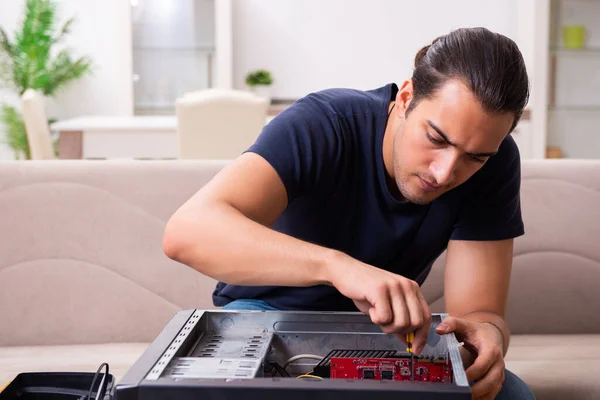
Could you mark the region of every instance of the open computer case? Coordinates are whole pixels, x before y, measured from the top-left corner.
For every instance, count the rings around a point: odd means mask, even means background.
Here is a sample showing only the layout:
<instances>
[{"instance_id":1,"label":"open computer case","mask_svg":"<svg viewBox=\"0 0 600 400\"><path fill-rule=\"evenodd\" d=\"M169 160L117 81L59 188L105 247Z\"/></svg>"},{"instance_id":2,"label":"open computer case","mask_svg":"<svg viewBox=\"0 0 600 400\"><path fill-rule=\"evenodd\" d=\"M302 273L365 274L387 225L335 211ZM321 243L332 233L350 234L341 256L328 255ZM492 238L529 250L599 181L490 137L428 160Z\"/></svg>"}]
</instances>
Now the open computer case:
<instances>
[{"instance_id":1,"label":"open computer case","mask_svg":"<svg viewBox=\"0 0 600 400\"><path fill-rule=\"evenodd\" d=\"M406 345L395 335L385 334L362 313L265 311L192 310L179 311L121 380L114 386L112 397L118 400L197 399L230 399L291 400L296 399L327 400L336 399L353 400L376 396L377 400L420 399L471 399L471 394L459 352L459 345L454 334L438 335L434 328L448 315L435 313L426 346L418 356L409 352Z\"/></svg>"}]
</instances>

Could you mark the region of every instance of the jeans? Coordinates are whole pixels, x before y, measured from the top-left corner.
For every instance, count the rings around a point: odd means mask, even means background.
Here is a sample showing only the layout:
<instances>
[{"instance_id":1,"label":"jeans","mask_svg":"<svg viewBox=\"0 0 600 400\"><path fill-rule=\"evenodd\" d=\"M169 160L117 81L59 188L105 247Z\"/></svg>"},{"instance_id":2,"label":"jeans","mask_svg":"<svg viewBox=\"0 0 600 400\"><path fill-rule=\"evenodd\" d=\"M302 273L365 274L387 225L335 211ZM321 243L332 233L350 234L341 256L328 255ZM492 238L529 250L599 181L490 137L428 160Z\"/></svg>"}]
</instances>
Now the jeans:
<instances>
[{"instance_id":1,"label":"jeans","mask_svg":"<svg viewBox=\"0 0 600 400\"><path fill-rule=\"evenodd\" d=\"M235 300L228 304L223 307L223 309L236 310L250 310L273 311L278 309L271 306L267 303L265 301L252 299L238 299L240 300Z\"/></svg>"},{"instance_id":2,"label":"jeans","mask_svg":"<svg viewBox=\"0 0 600 400\"><path fill-rule=\"evenodd\" d=\"M524 400L535 400L535 396L525 382L518 377L507 369L505 369L505 378L502 389L495 399L498 400L509 400L513 399Z\"/></svg>"},{"instance_id":3,"label":"jeans","mask_svg":"<svg viewBox=\"0 0 600 400\"><path fill-rule=\"evenodd\" d=\"M496 396L495 400L535 400L535 397L529 387L517 376L508 370L505 370L505 380L501 392ZM240 299L232 302L223 307L223 309L236 310L260 310L267 311L278 310L264 301L252 299Z\"/></svg>"}]
</instances>

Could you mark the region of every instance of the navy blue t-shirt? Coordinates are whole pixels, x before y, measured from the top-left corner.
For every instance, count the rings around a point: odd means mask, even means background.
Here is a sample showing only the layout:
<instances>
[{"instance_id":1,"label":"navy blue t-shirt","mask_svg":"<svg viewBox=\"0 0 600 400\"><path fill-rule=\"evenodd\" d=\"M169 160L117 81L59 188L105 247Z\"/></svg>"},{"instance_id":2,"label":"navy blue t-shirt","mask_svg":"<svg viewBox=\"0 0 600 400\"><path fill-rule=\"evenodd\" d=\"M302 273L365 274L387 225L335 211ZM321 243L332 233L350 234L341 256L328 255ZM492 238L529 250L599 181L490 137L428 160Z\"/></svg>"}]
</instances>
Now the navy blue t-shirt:
<instances>
[{"instance_id":1,"label":"navy blue t-shirt","mask_svg":"<svg viewBox=\"0 0 600 400\"><path fill-rule=\"evenodd\" d=\"M311 94L299 100L267 124L255 143L247 151L256 153L268 161L277 172L287 190L288 206L271 228L303 240L341 251L361 261L423 283L437 257L445 250L450 239L467 240L499 240L516 237L524 233L520 207L520 158L517 146L510 135L502 143L497 154L467 181L426 205L398 201L388 189L382 153L383 138L388 116L388 107L399 89L394 83L369 91L346 89L329 89ZM219 282L212 296L215 306L222 306L236 299L260 299L277 308L284 310L357 311L354 303L331 286L295 287L266 287L229 285Z\"/></svg>"}]
</instances>

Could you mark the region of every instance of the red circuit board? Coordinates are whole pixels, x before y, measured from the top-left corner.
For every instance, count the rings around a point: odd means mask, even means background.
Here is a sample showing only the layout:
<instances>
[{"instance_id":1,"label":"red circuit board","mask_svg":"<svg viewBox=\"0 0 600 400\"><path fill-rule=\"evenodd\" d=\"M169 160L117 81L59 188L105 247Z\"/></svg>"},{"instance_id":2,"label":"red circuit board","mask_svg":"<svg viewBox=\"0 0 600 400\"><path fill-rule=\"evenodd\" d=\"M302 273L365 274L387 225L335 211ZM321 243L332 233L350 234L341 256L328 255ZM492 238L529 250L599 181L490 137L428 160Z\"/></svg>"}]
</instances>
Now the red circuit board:
<instances>
[{"instance_id":1,"label":"red circuit board","mask_svg":"<svg viewBox=\"0 0 600 400\"><path fill-rule=\"evenodd\" d=\"M365 379L382 380L405 381L412 381L412 375L411 358L331 358L330 371L330 377L334 379ZM450 363L443 360L421 360L415 357L414 362L414 381L427 382L452 382L452 369Z\"/></svg>"}]
</instances>

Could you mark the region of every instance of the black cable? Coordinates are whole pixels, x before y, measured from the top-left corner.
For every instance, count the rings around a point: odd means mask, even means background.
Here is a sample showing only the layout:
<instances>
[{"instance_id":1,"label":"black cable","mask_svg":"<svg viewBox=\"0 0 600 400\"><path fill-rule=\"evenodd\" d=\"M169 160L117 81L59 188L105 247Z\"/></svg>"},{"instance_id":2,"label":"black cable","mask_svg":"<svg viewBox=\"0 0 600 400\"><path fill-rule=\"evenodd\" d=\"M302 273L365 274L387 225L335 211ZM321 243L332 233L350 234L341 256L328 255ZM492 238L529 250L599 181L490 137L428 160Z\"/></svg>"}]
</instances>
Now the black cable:
<instances>
[{"instance_id":1,"label":"black cable","mask_svg":"<svg viewBox=\"0 0 600 400\"><path fill-rule=\"evenodd\" d=\"M291 376L282 366L277 363L268 363L269 366L273 368L283 377L291 377Z\"/></svg>"},{"instance_id":2,"label":"black cable","mask_svg":"<svg viewBox=\"0 0 600 400\"><path fill-rule=\"evenodd\" d=\"M291 377L291 376L283 367L278 364L277 364L276 368L277 368L280 374L284 377Z\"/></svg>"},{"instance_id":3,"label":"black cable","mask_svg":"<svg viewBox=\"0 0 600 400\"><path fill-rule=\"evenodd\" d=\"M85 400L92 400L91 396L93 391L94 385L99 374L102 368L105 367L105 373L103 379L104 380L100 382L100 384L98 388L97 398L100 398L101 393L102 389L102 384L105 379L107 388L108 384L109 367L108 363L102 363L97 370L93 378L88 394L85 398Z\"/></svg>"}]
</instances>

